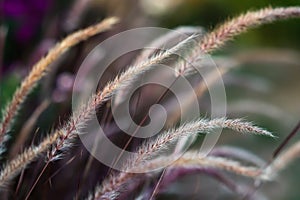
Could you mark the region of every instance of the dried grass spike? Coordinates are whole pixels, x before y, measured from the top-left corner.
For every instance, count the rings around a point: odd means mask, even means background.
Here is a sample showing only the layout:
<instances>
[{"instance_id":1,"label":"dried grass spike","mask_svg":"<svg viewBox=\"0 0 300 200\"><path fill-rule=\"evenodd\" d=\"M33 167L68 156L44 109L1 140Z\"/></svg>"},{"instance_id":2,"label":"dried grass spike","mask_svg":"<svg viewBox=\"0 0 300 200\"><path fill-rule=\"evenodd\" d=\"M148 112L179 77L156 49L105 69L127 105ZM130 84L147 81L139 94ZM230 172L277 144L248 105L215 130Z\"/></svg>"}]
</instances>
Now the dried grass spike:
<instances>
[{"instance_id":1,"label":"dried grass spike","mask_svg":"<svg viewBox=\"0 0 300 200\"><path fill-rule=\"evenodd\" d=\"M250 11L224 23L209 33L205 35L198 45L194 47L186 59L193 65L187 64L180 66L176 66L176 71L180 72L179 74L183 74L187 71L192 67L200 56L204 54L211 53L216 50L222 47L228 41L232 39L236 36L246 31L251 28L257 27L257 26L269 23L280 20L291 18L295 18L300 17L300 7L275 8L268 7L257 11Z\"/></svg>"},{"instance_id":2,"label":"dried grass spike","mask_svg":"<svg viewBox=\"0 0 300 200\"><path fill-rule=\"evenodd\" d=\"M149 174L154 174L159 172L161 170L154 170L159 168L162 170L167 165L170 169L174 168L178 168L193 169L198 167L201 168L210 168L228 171L236 174L251 178L265 178L262 180L268 180L268 176L260 176L262 172L260 168L249 166L245 166L238 162L220 157L210 156L203 156L197 152L192 152L182 155L180 158L173 162L173 158L169 156L166 157L162 156L156 159L147 162L132 166L131 170L143 172L144 171L153 171ZM111 199L116 199L124 189L126 186L126 184L131 184L134 179L140 176L145 176L141 173L128 173L122 172L119 174L110 176L109 178L105 180L101 186L96 187L95 192L88 197L88 199L93 199L95 200L108 198ZM173 163L170 166L169 163Z\"/></svg>"},{"instance_id":3,"label":"dried grass spike","mask_svg":"<svg viewBox=\"0 0 300 200\"><path fill-rule=\"evenodd\" d=\"M232 39L233 37L245 32L249 29L263 24L270 23L275 21L289 18L293 18L300 17L300 7L275 8L270 7L256 11L250 11L231 20L221 25L221 26L205 36L201 43L201 50L206 53L209 53L223 46L227 41Z\"/></svg>"},{"instance_id":4,"label":"dried grass spike","mask_svg":"<svg viewBox=\"0 0 300 200\"><path fill-rule=\"evenodd\" d=\"M207 120L201 119L196 121L187 123L183 125L176 129L172 129L158 136L156 140L153 140L144 144L138 151L139 157L131 162L134 166L135 162L144 160L156 155L157 153L166 148L174 142L183 137L199 133L209 133L215 129L222 128L226 128L234 130L238 132L245 133L253 133L266 136L275 137L271 133L265 130L255 126L248 122L244 122L239 119L233 119L217 118L219 119Z\"/></svg>"},{"instance_id":5,"label":"dried grass spike","mask_svg":"<svg viewBox=\"0 0 300 200\"><path fill-rule=\"evenodd\" d=\"M27 96L37 83L47 72L48 66L56 60L66 51L71 47L88 38L100 32L106 31L111 28L114 24L118 22L118 19L114 17L108 18L97 24L76 32L72 34L67 37L61 42L51 49L47 55L35 64L29 74L21 84L20 88L17 89L10 103L6 107L3 113L3 117L0 126L0 144L2 144L5 135L10 129L12 125L13 121L17 114L22 104Z\"/></svg>"},{"instance_id":6,"label":"dried grass spike","mask_svg":"<svg viewBox=\"0 0 300 200\"><path fill-rule=\"evenodd\" d=\"M21 154L20 154L15 158L4 165L1 170L0 175L0 187L2 187L6 186L9 182L11 180L23 169L31 162L35 160L37 157L37 155L39 155L46 151L57 138L60 137L61 133L57 133L57 134L52 135L43 140L38 146L33 146L28 148Z\"/></svg>"}]
</instances>

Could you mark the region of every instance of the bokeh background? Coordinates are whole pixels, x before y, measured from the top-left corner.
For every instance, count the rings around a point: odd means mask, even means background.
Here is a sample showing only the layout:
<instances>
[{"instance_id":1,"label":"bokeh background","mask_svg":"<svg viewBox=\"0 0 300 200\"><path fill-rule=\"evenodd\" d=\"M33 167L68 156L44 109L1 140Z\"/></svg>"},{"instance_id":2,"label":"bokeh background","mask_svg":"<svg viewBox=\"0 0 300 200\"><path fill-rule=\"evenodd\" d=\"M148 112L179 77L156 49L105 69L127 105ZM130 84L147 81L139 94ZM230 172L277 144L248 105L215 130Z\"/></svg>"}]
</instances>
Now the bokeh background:
<instances>
[{"instance_id":1,"label":"bokeh background","mask_svg":"<svg viewBox=\"0 0 300 200\"><path fill-rule=\"evenodd\" d=\"M129 0L122 1L114 0L75 0L71 1L37 0L1 0L0 5L0 108L2 109L24 77L30 70L33 64L41 58L57 42L73 31L88 26L108 16L119 16L122 22L113 30L96 36L74 48L53 64L53 70L32 93L19 115L14 129L17 133L24 129L24 123L41 104L45 104L31 131L39 138L46 132L59 124L70 115L72 83L78 68L89 51L100 42L112 35L121 31L135 27L154 26L169 28L175 28L179 26L199 26L208 31L225 20L248 10L254 10L268 6L286 6L299 5L300 1L272 1L262 0L258 1L218 0ZM270 160L272 153L280 143L296 124L300 118L300 19L291 19L256 28L241 35L224 47L216 52L213 56L223 56L240 62L240 66L224 76L228 103L228 117L242 117L274 132L279 138L271 139L262 137L220 136L219 145L232 145L248 149L266 160ZM261 189L270 199L299 199L300 193L298 188L300 177L299 161L297 161L286 170L282 172L276 182L264 185ZM113 77L124 67L129 64L137 53L132 53L119 60L114 65L107 75L107 80ZM300 137L296 136L290 143L297 141ZM206 187L205 182L201 182L200 186Z\"/></svg>"}]
</instances>

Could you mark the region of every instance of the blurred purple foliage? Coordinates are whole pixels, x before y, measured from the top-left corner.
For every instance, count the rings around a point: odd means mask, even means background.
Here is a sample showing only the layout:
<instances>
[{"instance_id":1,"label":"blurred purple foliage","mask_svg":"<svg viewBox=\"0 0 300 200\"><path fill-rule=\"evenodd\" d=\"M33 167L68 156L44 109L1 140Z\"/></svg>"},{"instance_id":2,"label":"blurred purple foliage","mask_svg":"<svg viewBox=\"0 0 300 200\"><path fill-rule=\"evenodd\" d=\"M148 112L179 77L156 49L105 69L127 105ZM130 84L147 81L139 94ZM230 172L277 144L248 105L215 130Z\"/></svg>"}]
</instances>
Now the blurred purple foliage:
<instances>
[{"instance_id":1,"label":"blurred purple foliage","mask_svg":"<svg viewBox=\"0 0 300 200\"><path fill-rule=\"evenodd\" d=\"M16 24L16 28L12 31L15 38L18 42L22 44L26 44L30 40L36 35L37 31L41 26L43 19L46 15L52 5L52 0L7 0L2 3L3 9L2 7L3 16L5 20Z\"/></svg>"}]
</instances>

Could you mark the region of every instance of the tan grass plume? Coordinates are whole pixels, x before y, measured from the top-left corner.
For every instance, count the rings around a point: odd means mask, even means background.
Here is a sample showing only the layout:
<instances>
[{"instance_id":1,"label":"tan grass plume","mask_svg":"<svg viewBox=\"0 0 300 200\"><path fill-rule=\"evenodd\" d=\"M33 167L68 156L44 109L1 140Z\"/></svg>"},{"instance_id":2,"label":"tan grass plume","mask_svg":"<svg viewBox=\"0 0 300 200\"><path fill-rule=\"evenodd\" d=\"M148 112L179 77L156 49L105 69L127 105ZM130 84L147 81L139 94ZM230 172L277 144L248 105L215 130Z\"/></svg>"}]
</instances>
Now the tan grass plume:
<instances>
[{"instance_id":1,"label":"tan grass plume","mask_svg":"<svg viewBox=\"0 0 300 200\"><path fill-rule=\"evenodd\" d=\"M251 28L261 25L284 19L300 17L300 7L275 8L268 7L257 11L250 11L226 22L221 25L214 30L204 36L204 38L200 40L199 46L195 44L195 49L191 51L188 57L189 63L192 63L197 60L198 56L204 54L211 53L214 51L223 47L226 42L233 39L233 37L245 32ZM190 70L191 65L185 64L177 67L177 74L183 74Z\"/></svg>"},{"instance_id":2,"label":"tan grass plume","mask_svg":"<svg viewBox=\"0 0 300 200\"><path fill-rule=\"evenodd\" d=\"M172 129L163 133L159 135L157 139L148 141L137 150L136 156L129 160L124 166L124 171L119 174L110 176L109 179L104 182L102 186L97 187L96 191L94 195L96 200L100 196L114 191L118 185L122 184L127 181L134 176L134 173L129 173L138 171L142 172L146 169L153 170L167 165L173 161L173 164L181 165L185 162L188 164L188 161L181 160L188 157L180 157L178 161L174 161L174 157L171 156L167 157L161 157L154 159L155 161L149 159L157 154L161 151L167 148L177 139L194 134L201 133L208 133L217 128L228 128L239 132L246 133L254 133L263 135L272 136L271 133L260 128L255 126L248 122L244 122L238 119L233 120L229 119L219 118L220 119L208 120L201 119L194 122L190 122L183 125L176 129ZM254 171L252 173L248 170L244 170L244 168L239 168L236 163L231 163L231 165L225 165L228 163L224 162L222 167L222 161L225 161L219 159L218 167L231 171L237 170L235 171L242 175L247 175L247 171L249 173L248 176L256 176L258 172ZM189 160L189 164L196 164L194 154L185 154L190 155ZM207 157L204 157L202 161L197 163L203 164ZM199 155L196 157L199 158ZM215 163L217 163L215 159Z\"/></svg>"},{"instance_id":3,"label":"tan grass plume","mask_svg":"<svg viewBox=\"0 0 300 200\"><path fill-rule=\"evenodd\" d=\"M42 59L35 65L30 73L27 77L22 83L21 87L17 90L11 102L8 106L4 115L3 122L1 122L0 137L0 142L3 142L3 138L7 130L10 126L12 121L21 105L25 97L41 78L45 75L47 71L47 67L69 48L74 45L100 32L107 30L112 27L113 24L117 23L118 19L114 17L108 18L99 23L95 25L79 31L72 34L65 39L59 43L49 52L47 56ZM64 141L66 136L71 132L75 131L75 126L71 126L74 125L73 121L69 121L70 127L64 127L60 130L53 131L55 132L47 137L36 146L29 147L15 158L3 166L0 175L0 186L4 185L18 173L41 154L48 150L56 141L57 143L54 149L55 151L62 147L61 141ZM81 113L84 115L85 111Z\"/></svg>"},{"instance_id":4,"label":"tan grass plume","mask_svg":"<svg viewBox=\"0 0 300 200\"><path fill-rule=\"evenodd\" d=\"M233 160L227 159L222 157L210 156L204 156L196 152L189 152L182 155L181 157L174 161L170 156L162 156L153 160L137 165L132 166L131 171L140 171L141 173L120 172L119 174L110 176L107 180L105 180L101 186L96 187L95 192L88 197L89 200L94 199L94 200L110 198L108 199L115 199L122 191L126 184L130 184L132 180L141 176L146 176L141 172L146 171L153 171L151 173L158 173L160 168L162 171L166 165L169 168L212 168L216 169L223 170L247 177L256 179L259 178L264 178L264 180L268 180L266 176L262 177L261 175L262 171L260 168L253 166L243 166L240 162Z\"/></svg>"},{"instance_id":5,"label":"tan grass plume","mask_svg":"<svg viewBox=\"0 0 300 200\"><path fill-rule=\"evenodd\" d=\"M77 44L82 41L87 39L92 36L109 29L116 23L117 23L118 19L114 17L106 19L99 23L82 30L80 30L70 35L63 40L50 50L48 54L35 64L29 74L21 84L21 85L16 91L10 103L6 107L3 113L3 117L0 124L0 144L3 142L5 134L9 131L16 116L20 108L26 97L30 92L36 85L39 80L47 73L49 65L59 58L59 57L71 47Z\"/></svg>"}]
</instances>

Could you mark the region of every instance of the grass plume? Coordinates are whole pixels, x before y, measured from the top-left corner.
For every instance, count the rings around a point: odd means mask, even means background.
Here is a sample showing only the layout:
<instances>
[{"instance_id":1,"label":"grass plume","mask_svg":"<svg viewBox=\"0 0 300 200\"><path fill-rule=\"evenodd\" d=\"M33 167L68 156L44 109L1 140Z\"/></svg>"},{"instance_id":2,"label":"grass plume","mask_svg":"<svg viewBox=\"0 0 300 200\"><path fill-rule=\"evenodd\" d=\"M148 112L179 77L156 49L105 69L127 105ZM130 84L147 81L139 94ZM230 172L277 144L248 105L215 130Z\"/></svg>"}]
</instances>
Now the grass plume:
<instances>
[{"instance_id":1,"label":"grass plume","mask_svg":"<svg viewBox=\"0 0 300 200\"><path fill-rule=\"evenodd\" d=\"M118 19L114 17L103 20L103 21L97 24L82 30L80 30L70 35L60 42L48 52L48 54L35 64L29 74L22 82L20 87L16 91L12 99L8 104L4 110L2 119L0 123L0 143L1 145L7 132L10 131L13 122L22 104L27 96L32 90L36 85L41 78L46 75L49 69L49 65L55 61L65 52L71 47L101 32L105 31L109 29L116 23L117 23Z\"/></svg>"},{"instance_id":2,"label":"grass plume","mask_svg":"<svg viewBox=\"0 0 300 200\"><path fill-rule=\"evenodd\" d=\"M248 11L248 12L230 20L222 24L218 27L209 33L204 36L202 40L200 40L200 44L195 46L195 49L191 51L188 57L189 63L194 63L199 57L199 55L210 53L214 51L219 49L224 46L226 42L232 40L236 36L241 34L252 28L265 24L271 23L275 21L291 18L296 18L300 17L300 7L275 8L268 7L257 11ZM178 74L183 74L189 70L190 65L186 64L180 66L176 69Z\"/></svg>"},{"instance_id":3,"label":"grass plume","mask_svg":"<svg viewBox=\"0 0 300 200\"><path fill-rule=\"evenodd\" d=\"M162 156L156 159L143 163L139 165L132 166L131 171L152 171L151 173L155 174L162 170L167 164L169 169L176 168L211 168L228 171L236 174L251 178L262 178L267 179L267 176L260 176L262 172L260 168L252 166L245 166L240 163L236 161L220 157L210 156L204 156L196 152L189 152L182 155L181 157L174 161L172 157L168 156L166 157ZM113 199L117 198L120 192L124 190L126 184L131 184L134 179L145 176L145 174L141 173L132 173L120 172L120 174L110 176L102 185L97 187L94 193L88 197L89 200L93 199L96 200L108 198Z\"/></svg>"}]
</instances>

